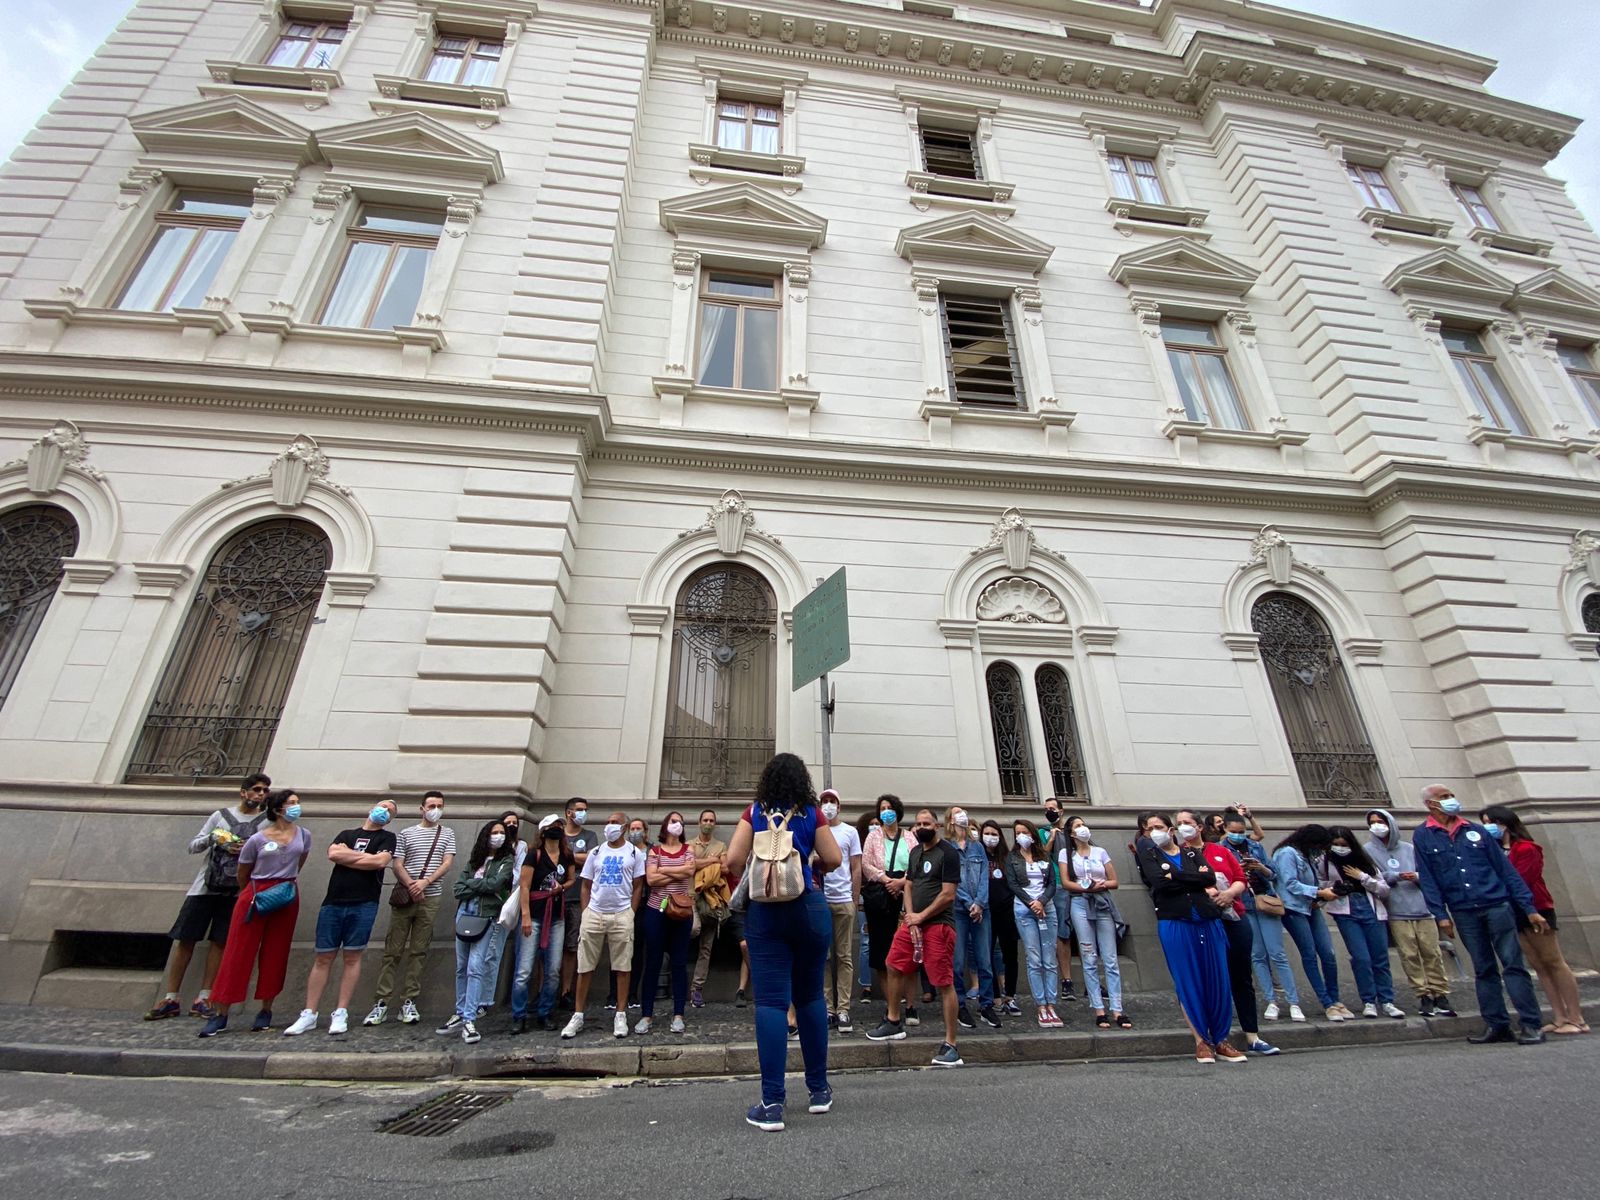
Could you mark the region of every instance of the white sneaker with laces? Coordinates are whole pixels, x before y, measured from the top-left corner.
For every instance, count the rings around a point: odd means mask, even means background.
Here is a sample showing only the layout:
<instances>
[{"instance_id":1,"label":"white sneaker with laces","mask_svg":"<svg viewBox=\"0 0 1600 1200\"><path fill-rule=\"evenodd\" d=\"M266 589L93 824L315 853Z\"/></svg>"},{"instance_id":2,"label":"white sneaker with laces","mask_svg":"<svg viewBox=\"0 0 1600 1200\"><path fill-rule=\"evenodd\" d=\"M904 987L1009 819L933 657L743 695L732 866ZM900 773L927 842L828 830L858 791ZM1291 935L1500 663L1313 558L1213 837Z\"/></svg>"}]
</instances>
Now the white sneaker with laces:
<instances>
[{"instance_id":1,"label":"white sneaker with laces","mask_svg":"<svg viewBox=\"0 0 1600 1200\"><path fill-rule=\"evenodd\" d=\"M469 1044L474 1044L478 1042L481 1036L476 1028L475 1022L471 1021L463 1021L461 1028L461 1036L464 1043Z\"/></svg>"},{"instance_id":2,"label":"white sneaker with laces","mask_svg":"<svg viewBox=\"0 0 1600 1200\"><path fill-rule=\"evenodd\" d=\"M1397 1007L1394 1003L1390 1002L1383 1005L1382 1010L1385 1015L1391 1018L1398 1019L1404 1019L1406 1015L1404 1011Z\"/></svg>"},{"instance_id":3,"label":"white sneaker with laces","mask_svg":"<svg viewBox=\"0 0 1600 1200\"><path fill-rule=\"evenodd\" d=\"M1268 1020L1278 1020L1280 1016L1280 1007L1275 1001L1268 1004L1262 1014L1263 1019Z\"/></svg>"},{"instance_id":4,"label":"white sneaker with laces","mask_svg":"<svg viewBox=\"0 0 1600 1200\"><path fill-rule=\"evenodd\" d=\"M1379 1014L1376 1004L1371 1002L1364 1004L1361 1016L1364 1018L1377 1018Z\"/></svg>"},{"instance_id":5,"label":"white sneaker with laces","mask_svg":"<svg viewBox=\"0 0 1600 1200\"><path fill-rule=\"evenodd\" d=\"M298 1019L284 1030L284 1036L298 1036L310 1031L316 1027L318 1019L318 1012L307 1009L302 1011Z\"/></svg>"},{"instance_id":6,"label":"white sneaker with laces","mask_svg":"<svg viewBox=\"0 0 1600 1200\"><path fill-rule=\"evenodd\" d=\"M330 1020L329 1035L341 1035L348 1032L349 1022L349 1017L346 1009L340 1008L333 1011Z\"/></svg>"},{"instance_id":7,"label":"white sneaker with laces","mask_svg":"<svg viewBox=\"0 0 1600 1200\"><path fill-rule=\"evenodd\" d=\"M363 1021L364 1026L377 1026L383 1024L387 1018L388 1008L386 1003L378 1000Z\"/></svg>"},{"instance_id":8,"label":"white sneaker with laces","mask_svg":"<svg viewBox=\"0 0 1600 1200\"><path fill-rule=\"evenodd\" d=\"M672 1019L670 1027L670 1032L674 1034L682 1034L686 1032L686 1027L684 1019L681 1015L675 1015Z\"/></svg>"},{"instance_id":9,"label":"white sneaker with laces","mask_svg":"<svg viewBox=\"0 0 1600 1200\"><path fill-rule=\"evenodd\" d=\"M613 1025L613 1032L615 1037L620 1038L624 1038L628 1036L628 1024L626 1014L622 1012L617 1012L614 1018Z\"/></svg>"},{"instance_id":10,"label":"white sneaker with laces","mask_svg":"<svg viewBox=\"0 0 1600 1200\"><path fill-rule=\"evenodd\" d=\"M399 1020L402 1024L417 1024L420 1020L420 1015L412 999L406 999L403 1003Z\"/></svg>"},{"instance_id":11,"label":"white sneaker with laces","mask_svg":"<svg viewBox=\"0 0 1600 1200\"><path fill-rule=\"evenodd\" d=\"M1306 1017L1301 1007L1292 1003L1289 1007L1290 1020L1294 1022L1304 1022Z\"/></svg>"},{"instance_id":12,"label":"white sneaker with laces","mask_svg":"<svg viewBox=\"0 0 1600 1200\"><path fill-rule=\"evenodd\" d=\"M576 1011L562 1030L560 1036L564 1039L573 1039L584 1029L584 1014Z\"/></svg>"}]
</instances>

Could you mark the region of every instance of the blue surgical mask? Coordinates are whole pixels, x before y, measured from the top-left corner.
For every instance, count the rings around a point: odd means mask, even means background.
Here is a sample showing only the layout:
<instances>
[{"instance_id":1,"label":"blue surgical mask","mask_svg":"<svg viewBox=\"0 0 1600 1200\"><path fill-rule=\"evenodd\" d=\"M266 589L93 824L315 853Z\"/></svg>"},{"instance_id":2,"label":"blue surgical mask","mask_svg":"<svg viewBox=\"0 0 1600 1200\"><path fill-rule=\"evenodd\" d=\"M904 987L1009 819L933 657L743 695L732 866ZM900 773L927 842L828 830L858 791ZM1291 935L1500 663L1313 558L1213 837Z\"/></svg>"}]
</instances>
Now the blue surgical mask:
<instances>
[{"instance_id":1,"label":"blue surgical mask","mask_svg":"<svg viewBox=\"0 0 1600 1200\"><path fill-rule=\"evenodd\" d=\"M388 809L380 805L375 807L369 814L369 820L373 823L381 827L390 822L391 815Z\"/></svg>"},{"instance_id":2,"label":"blue surgical mask","mask_svg":"<svg viewBox=\"0 0 1600 1200\"><path fill-rule=\"evenodd\" d=\"M1459 815L1462 806L1459 799L1453 796L1444 799L1439 802L1440 809L1448 815Z\"/></svg>"},{"instance_id":3,"label":"blue surgical mask","mask_svg":"<svg viewBox=\"0 0 1600 1200\"><path fill-rule=\"evenodd\" d=\"M302 813L302 806L297 803L286 806L282 811L284 818L292 822L297 821L300 817Z\"/></svg>"},{"instance_id":4,"label":"blue surgical mask","mask_svg":"<svg viewBox=\"0 0 1600 1200\"><path fill-rule=\"evenodd\" d=\"M1226 836L1229 842L1236 845L1244 845L1247 841L1247 835L1241 832L1229 832Z\"/></svg>"},{"instance_id":5,"label":"blue surgical mask","mask_svg":"<svg viewBox=\"0 0 1600 1200\"><path fill-rule=\"evenodd\" d=\"M897 817L893 810L889 809L884 811L879 814L879 820L884 825L890 825L896 823Z\"/></svg>"},{"instance_id":6,"label":"blue surgical mask","mask_svg":"<svg viewBox=\"0 0 1600 1200\"><path fill-rule=\"evenodd\" d=\"M1501 838L1504 832L1502 826L1497 823L1489 822L1483 825L1486 832L1493 838L1497 840Z\"/></svg>"}]
</instances>

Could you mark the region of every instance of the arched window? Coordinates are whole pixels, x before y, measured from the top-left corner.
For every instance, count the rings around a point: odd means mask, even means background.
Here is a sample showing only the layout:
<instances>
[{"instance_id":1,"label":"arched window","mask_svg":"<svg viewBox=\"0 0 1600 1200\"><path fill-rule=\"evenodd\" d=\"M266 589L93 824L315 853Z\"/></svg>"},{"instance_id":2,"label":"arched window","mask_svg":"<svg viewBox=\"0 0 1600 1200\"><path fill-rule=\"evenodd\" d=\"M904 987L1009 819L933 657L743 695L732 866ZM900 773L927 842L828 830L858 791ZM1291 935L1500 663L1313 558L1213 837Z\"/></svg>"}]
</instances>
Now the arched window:
<instances>
[{"instance_id":1,"label":"arched window","mask_svg":"<svg viewBox=\"0 0 1600 1200\"><path fill-rule=\"evenodd\" d=\"M699 570L683 584L674 612L671 667L662 755L661 790L662 795L752 795L760 774L775 751L775 672L777 605L769 585L754 571L729 563L719 563Z\"/></svg>"},{"instance_id":2,"label":"arched window","mask_svg":"<svg viewBox=\"0 0 1600 1200\"><path fill-rule=\"evenodd\" d=\"M1035 674L1036 691L1044 734L1053 795L1059 799L1089 800L1088 784L1080 749L1075 712L1068 676L1060 666L1052 663L1039 667Z\"/></svg>"},{"instance_id":3,"label":"arched window","mask_svg":"<svg viewBox=\"0 0 1600 1200\"><path fill-rule=\"evenodd\" d=\"M1009 663L997 662L987 668L986 677L989 705L1002 796L1007 799L1035 799L1034 777L1023 686L1018 670Z\"/></svg>"},{"instance_id":4,"label":"arched window","mask_svg":"<svg viewBox=\"0 0 1600 1200\"><path fill-rule=\"evenodd\" d=\"M1581 616L1585 629L1592 634L1600 635L1600 592L1592 592L1583 599L1581 607Z\"/></svg>"},{"instance_id":5,"label":"arched window","mask_svg":"<svg viewBox=\"0 0 1600 1200\"><path fill-rule=\"evenodd\" d=\"M327 536L313 524L295 519L272 519L248 526L230 537L213 556L188 613L146 719L127 774L128 782L207 782L259 770L265 762L322 590L332 554Z\"/></svg>"},{"instance_id":6,"label":"arched window","mask_svg":"<svg viewBox=\"0 0 1600 1200\"><path fill-rule=\"evenodd\" d=\"M1286 593L1269 593L1254 603L1251 614L1252 627L1259 637L1260 651L1306 798L1311 801L1373 802L1387 799L1387 790L1333 636L1320 615L1307 602Z\"/></svg>"},{"instance_id":7,"label":"arched window","mask_svg":"<svg viewBox=\"0 0 1600 1200\"><path fill-rule=\"evenodd\" d=\"M0 515L0 708L4 705L30 645L45 616L63 574L62 561L76 552L79 530L70 514L53 505L38 504L16 507Z\"/></svg>"}]
</instances>

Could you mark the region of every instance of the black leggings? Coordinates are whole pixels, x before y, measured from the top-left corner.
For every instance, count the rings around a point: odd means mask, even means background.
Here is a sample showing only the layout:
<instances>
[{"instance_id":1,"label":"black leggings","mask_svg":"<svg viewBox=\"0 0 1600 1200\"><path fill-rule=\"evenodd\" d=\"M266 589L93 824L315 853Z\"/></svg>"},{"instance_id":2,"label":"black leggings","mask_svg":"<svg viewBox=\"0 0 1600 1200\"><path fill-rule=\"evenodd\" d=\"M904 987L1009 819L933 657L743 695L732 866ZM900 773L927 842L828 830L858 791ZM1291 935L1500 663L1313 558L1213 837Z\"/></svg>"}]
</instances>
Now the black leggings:
<instances>
[{"instance_id":1,"label":"black leggings","mask_svg":"<svg viewBox=\"0 0 1600 1200\"><path fill-rule=\"evenodd\" d=\"M1000 948L1004 963L1004 983L1003 994L1008 997L1015 997L1018 979L1018 933L1011 899L1005 899L1003 903L991 904L991 916L994 943Z\"/></svg>"},{"instance_id":2,"label":"black leggings","mask_svg":"<svg viewBox=\"0 0 1600 1200\"><path fill-rule=\"evenodd\" d=\"M1227 963L1235 1009L1241 1029L1249 1035L1259 1032L1257 1001L1253 975L1252 956L1253 936L1250 924L1246 919L1232 920L1225 919L1219 922L1225 930L1227 941Z\"/></svg>"}]
</instances>

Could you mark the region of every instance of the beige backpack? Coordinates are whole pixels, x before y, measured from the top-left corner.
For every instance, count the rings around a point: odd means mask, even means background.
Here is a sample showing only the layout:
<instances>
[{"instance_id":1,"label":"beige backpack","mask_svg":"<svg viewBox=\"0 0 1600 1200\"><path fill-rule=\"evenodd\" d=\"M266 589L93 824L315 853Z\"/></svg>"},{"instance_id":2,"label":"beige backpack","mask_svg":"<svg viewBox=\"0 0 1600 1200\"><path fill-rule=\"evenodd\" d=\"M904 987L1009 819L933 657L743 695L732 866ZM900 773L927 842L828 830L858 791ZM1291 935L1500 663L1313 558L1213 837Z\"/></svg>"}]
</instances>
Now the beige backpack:
<instances>
[{"instance_id":1,"label":"beige backpack","mask_svg":"<svg viewBox=\"0 0 1600 1200\"><path fill-rule=\"evenodd\" d=\"M793 833L786 827L795 814L792 810L777 821L767 814L768 828L753 833L753 849L748 871L748 899L753 902L767 903L786 902L801 897L806 892L806 875L801 855L795 847Z\"/></svg>"}]
</instances>

